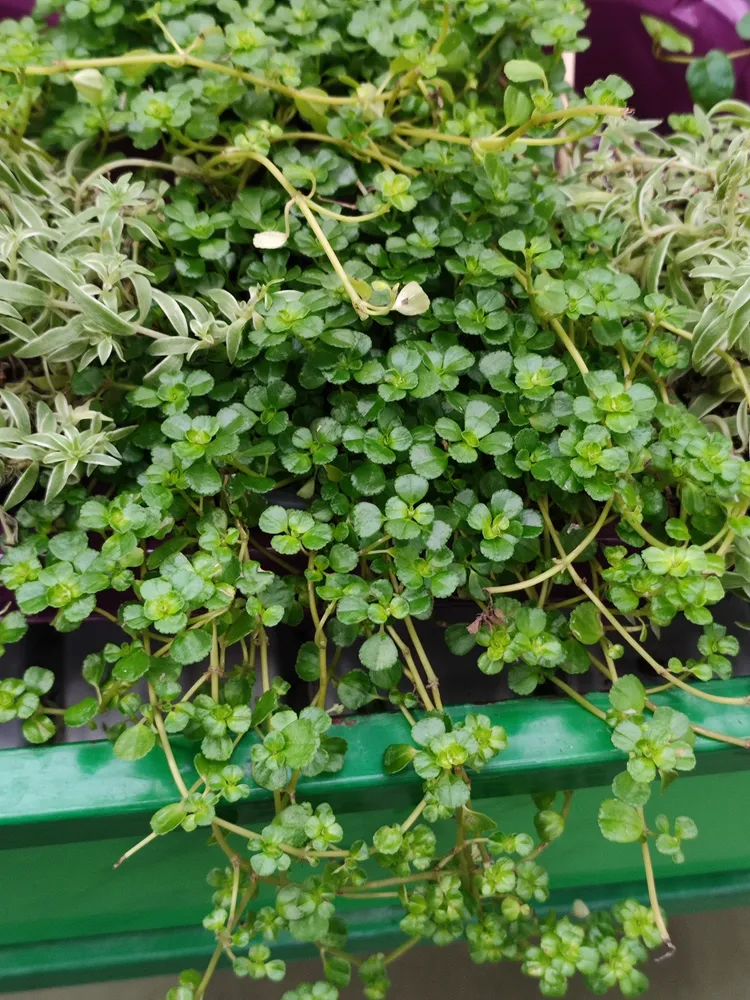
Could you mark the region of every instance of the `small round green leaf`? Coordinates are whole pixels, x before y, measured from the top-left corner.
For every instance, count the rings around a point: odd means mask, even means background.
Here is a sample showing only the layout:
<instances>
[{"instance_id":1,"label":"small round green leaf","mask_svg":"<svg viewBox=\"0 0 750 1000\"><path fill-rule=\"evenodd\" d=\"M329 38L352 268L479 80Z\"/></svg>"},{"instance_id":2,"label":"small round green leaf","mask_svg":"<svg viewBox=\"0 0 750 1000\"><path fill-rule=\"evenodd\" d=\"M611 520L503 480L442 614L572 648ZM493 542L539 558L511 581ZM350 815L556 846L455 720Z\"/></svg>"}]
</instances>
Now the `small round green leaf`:
<instances>
[{"instance_id":1,"label":"small round green leaf","mask_svg":"<svg viewBox=\"0 0 750 1000\"><path fill-rule=\"evenodd\" d=\"M508 61L504 67L504 74L512 83L523 83L538 80L546 82L546 78L543 68L538 64L529 60L519 59Z\"/></svg>"},{"instance_id":2,"label":"small round green leaf","mask_svg":"<svg viewBox=\"0 0 750 1000\"><path fill-rule=\"evenodd\" d=\"M86 725L95 717L98 710L98 699L91 697L87 697L80 702L67 708L64 715L64 721L67 726L74 727L78 727Z\"/></svg>"},{"instance_id":3,"label":"small round green leaf","mask_svg":"<svg viewBox=\"0 0 750 1000\"><path fill-rule=\"evenodd\" d=\"M142 723L124 729L114 744L114 753L119 759L127 761L134 761L144 758L153 748L156 741L154 732Z\"/></svg>"},{"instance_id":4,"label":"small round green leaf","mask_svg":"<svg viewBox=\"0 0 750 1000\"><path fill-rule=\"evenodd\" d=\"M636 808L624 802L613 799L608 799L601 803L598 815L599 828L604 837L609 840L620 843L629 843L637 841L643 836L644 830L642 821Z\"/></svg>"},{"instance_id":5,"label":"small round green leaf","mask_svg":"<svg viewBox=\"0 0 750 1000\"><path fill-rule=\"evenodd\" d=\"M200 629L192 629L177 635L170 649L170 657L178 663L182 665L197 663L203 660L209 655L212 645L212 636L207 632Z\"/></svg>"},{"instance_id":6,"label":"small round green leaf","mask_svg":"<svg viewBox=\"0 0 750 1000\"><path fill-rule=\"evenodd\" d=\"M393 639L384 632L378 632L364 642L359 652L359 658L361 663L370 670L383 670L393 665L398 660L398 652Z\"/></svg>"},{"instance_id":7,"label":"small round green leaf","mask_svg":"<svg viewBox=\"0 0 750 1000\"><path fill-rule=\"evenodd\" d=\"M54 722L47 715L35 715L24 722L22 728L23 735L26 740L33 744L42 744L50 740L55 734L56 730Z\"/></svg>"},{"instance_id":8,"label":"small round green leaf","mask_svg":"<svg viewBox=\"0 0 750 1000\"><path fill-rule=\"evenodd\" d=\"M703 57L695 59L688 67L686 78L693 100L707 111L719 102L733 96L735 85L735 75L732 62L724 51L713 49Z\"/></svg>"}]
</instances>

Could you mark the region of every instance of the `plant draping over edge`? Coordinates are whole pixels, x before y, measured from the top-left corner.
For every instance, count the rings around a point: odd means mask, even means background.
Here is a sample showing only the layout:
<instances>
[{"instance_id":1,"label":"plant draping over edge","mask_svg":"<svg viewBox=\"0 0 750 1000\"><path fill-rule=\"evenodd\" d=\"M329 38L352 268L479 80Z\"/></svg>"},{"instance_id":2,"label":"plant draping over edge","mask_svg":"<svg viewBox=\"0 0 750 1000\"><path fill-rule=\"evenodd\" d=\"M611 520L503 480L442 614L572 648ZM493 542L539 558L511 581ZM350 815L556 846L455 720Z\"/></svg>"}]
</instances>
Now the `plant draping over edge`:
<instances>
[{"instance_id":1,"label":"plant draping over edge","mask_svg":"<svg viewBox=\"0 0 750 1000\"><path fill-rule=\"evenodd\" d=\"M685 714L654 705L638 676L617 671L627 645L666 683L714 701L734 703L694 682L729 675L739 644L711 616L749 530L750 471L733 446L740 424L707 424L677 401L699 344L700 299L691 312L661 274L640 284L614 260L615 246L633 235L629 218L594 211L603 172L636 183L640 145L658 142L624 114L630 88L614 76L576 97L564 84L561 52L581 48L582 5L532 0L431 5L412 2L168 3L134 9L104 0L69 0L59 29L28 21L0 24L3 148L0 164L0 327L6 333L0 445L7 483L1 580L18 605L0 620L0 644L21 639L29 616L49 614L62 632L98 615L118 624L126 636L83 662L92 696L64 709L53 703L54 672L40 666L0 683L0 721L22 719L25 738L37 744L53 738L59 716L67 726L92 726L105 710L121 714L106 731L119 758L136 761L160 745L175 779L176 801L153 815L150 833L117 863L178 828L208 830L228 863L210 874L214 905L204 922L218 943L205 973L185 972L169 1000L200 1000L224 954L242 977L282 979L285 969L270 947L282 931L320 948L325 979L286 993L287 1000L333 1000L356 968L370 1000L386 996L389 963L422 938L443 944L464 936L476 962L516 959L548 996L561 996L578 970L596 992L642 993L647 950L671 945L655 888L650 847L678 861L697 830L689 817L644 817L653 782L693 769L695 732L747 746L746 741L693 727ZM642 844L650 907L628 900L607 914L537 917L549 883L538 856L563 832L573 794L537 796L536 834L506 833L471 806L471 776L506 747L508 735L480 712L452 724L417 626L433 616L435 602L456 596L472 603L466 622L446 630L448 645L491 676L508 667L510 687L522 696L548 681L611 726L613 743L629 757L598 817L605 838ZM330 806L305 802L304 778L342 769L347 742L331 729L331 716L386 701L409 721L412 743L389 747L383 766L390 775L411 766L423 780L424 796L404 822L351 845ZM373 900L385 894L403 904L404 945L363 960L349 953L337 899ZM268 669L274 627L312 622L295 673L315 688L311 704L297 712L282 703L290 685ZM703 628L695 659L657 662L641 636L682 616ZM252 782L273 792L277 815L260 831L231 823L222 806L246 799ZM700 169L688 157L672 170L721 213L719 167ZM554 154L603 128L600 146L562 186ZM603 713L563 679L594 669L611 680L610 710ZM196 744L195 777L189 785L176 766L169 739L177 733ZM233 749L252 731L252 774L232 764ZM733 120L694 119L707 144ZM716 341L720 359L741 385L730 342ZM434 823L455 819L454 844L439 845ZM628 254L655 243L650 228Z\"/></svg>"},{"instance_id":2,"label":"plant draping over edge","mask_svg":"<svg viewBox=\"0 0 750 1000\"><path fill-rule=\"evenodd\" d=\"M678 31L672 24L648 15L642 15L641 20L652 41L653 56L661 61L686 65L686 82L692 98L700 107L707 111L720 102L731 98L735 95L736 78L734 62L749 56L750 50L745 43L750 39L750 13L745 13L735 24L736 44L728 52L713 47L703 56L694 55L694 38Z\"/></svg>"}]
</instances>

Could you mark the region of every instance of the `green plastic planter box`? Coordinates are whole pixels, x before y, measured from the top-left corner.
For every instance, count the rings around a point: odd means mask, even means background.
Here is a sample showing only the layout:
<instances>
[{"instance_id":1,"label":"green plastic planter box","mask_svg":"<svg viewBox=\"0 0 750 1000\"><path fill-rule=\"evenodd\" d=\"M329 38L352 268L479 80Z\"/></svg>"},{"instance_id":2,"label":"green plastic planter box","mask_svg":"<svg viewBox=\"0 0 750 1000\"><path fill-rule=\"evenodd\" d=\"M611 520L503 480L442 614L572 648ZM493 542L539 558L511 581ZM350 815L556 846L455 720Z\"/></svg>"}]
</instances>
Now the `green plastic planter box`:
<instances>
[{"instance_id":1,"label":"green plastic planter box","mask_svg":"<svg viewBox=\"0 0 750 1000\"><path fill-rule=\"evenodd\" d=\"M0 751L0 991L172 972L206 962L215 943L200 923L210 906L210 889L204 880L209 868L224 861L218 849L206 849L206 831L178 832L159 839L114 871L111 865L148 831L149 815L176 797L163 755L155 751L137 764L114 759L109 743L86 743ZM479 708L507 728L511 746L474 779L473 802L508 831L532 830L531 791L576 788L566 834L544 853L554 891L550 905L563 909L578 897L593 908L629 895L645 898L639 845L616 845L603 840L597 828L596 811L624 757L611 746L608 728L571 701L535 697ZM671 785L662 806L671 815L688 814L698 822L699 838L687 845L687 859L681 867L658 855L655 859L661 900L669 912L736 905L750 901L750 751L699 738L696 771ZM382 770L383 751L390 743L408 740L408 727L399 715L378 715L340 721L340 731L350 744L345 768L337 775L307 780L300 789L312 802L328 800L340 815L348 838L367 837L381 824L401 821L420 797L420 781L411 770L386 779ZM381 906L350 906L350 950L376 951L403 940L397 926L399 915L384 899ZM685 694L669 693L654 699L686 712L695 723L736 736L750 735L750 708L715 705ZM270 794L257 787L235 815L256 828L270 816ZM750 695L750 678L707 684L704 689L733 696ZM288 939L277 949L287 960L310 952ZM193 751L185 742L175 745L179 764L188 774ZM248 745L238 751L238 763L248 765ZM656 795L649 807L651 819L662 807ZM459 718L472 708L466 706L449 710ZM605 697L592 694L591 700L603 706Z\"/></svg>"}]
</instances>

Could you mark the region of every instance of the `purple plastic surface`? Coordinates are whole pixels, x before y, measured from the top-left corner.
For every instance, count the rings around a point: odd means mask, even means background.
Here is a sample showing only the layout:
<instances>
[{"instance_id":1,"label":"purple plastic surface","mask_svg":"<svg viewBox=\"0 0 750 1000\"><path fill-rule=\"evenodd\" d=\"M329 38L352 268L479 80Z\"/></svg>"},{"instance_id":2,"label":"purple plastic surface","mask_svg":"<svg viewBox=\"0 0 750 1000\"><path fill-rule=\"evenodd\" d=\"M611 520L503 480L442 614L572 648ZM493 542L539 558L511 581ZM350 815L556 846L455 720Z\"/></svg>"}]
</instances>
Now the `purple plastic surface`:
<instances>
[{"instance_id":1,"label":"purple plastic surface","mask_svg":"<svg viewBox=\"0 0 750 1000\"><path fill-rule=\"evenodd\" d=\"M592 43L588 51L576 57L576 85L579 90L596 79L614 73L626 79L634 87L634 95L630 102L638 116L644 118L665 118L669 113L690 111L693 105L685 79L686 66L662 62L652 56L650 37L641 23L641 14L647 14L667 22L694 40L694 54L702 55L712 49L735 51L747 45L737 35L735 25L750 9L750 0L587 0L591 11L586 32ZM733 60L737 83L735 94L741 100L750 100L750 57Z\"/></svg>"},{"instance_id":2,"label":"purple plastic surface","mask_svg":"<svg viewBox=\"0 0 750 1000\"><path fill-rule=\"evenodd\" d=\"M641 22L641 14L647 14L671 23L675 28L693 38L695 54L701 55L712 49L732 51L745 46L735 31L735 25L750 9L750 0L587 0L591 11L586 33L593 43L588 51L576 57L576 84L579 89L599 78L615 73L629 81L635 90L631 103L640 118L665 118L670 113L692 110L692 102L685 79L686 66L662 62L653 57L650 39ZM750 57L733 60L737 80L736 97L750 102ZM0 19L8 17L19 18L31 12L35 0L0 0Z\"/></svg>"},{"instance_id":3,"label":"purple plastic surface","mask_svg":"<svg viewBox=\"0 0 750 1000\"><path fill-rule=\"evenodd\" d=\"M34 6L34 0L0 0L0 19L9 18L20 18L30 13Z\"/></svg>"}]
</instances>

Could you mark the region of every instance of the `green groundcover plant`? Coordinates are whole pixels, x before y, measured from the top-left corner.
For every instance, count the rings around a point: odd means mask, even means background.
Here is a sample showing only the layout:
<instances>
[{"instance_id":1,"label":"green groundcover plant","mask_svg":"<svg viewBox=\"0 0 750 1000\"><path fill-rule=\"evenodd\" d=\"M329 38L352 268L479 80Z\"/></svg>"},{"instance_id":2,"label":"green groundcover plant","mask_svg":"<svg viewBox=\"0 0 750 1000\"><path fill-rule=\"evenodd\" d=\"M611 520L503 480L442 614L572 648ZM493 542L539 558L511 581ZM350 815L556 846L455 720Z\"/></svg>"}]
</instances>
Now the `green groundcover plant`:
<instances>
[{"instance_id":1,"label":"green groundcover plant","mask_svg":"<svg viewBox=\"0 0 750 1000\"><path fill-rule=\"evenodd\" d=\"M62 709L52 697L53 671L38 665L0 683L0 721L21 720L26 741L44 744L62 725L94 728L103 714L115 756L130 762L163 751L175 781L175 800L151 817L151 832L120 861L179 828L210 839L223 863L209 875L214 901L203 923L217 945L205 972L184 971L168 1000L200 1000L224 956L241 977L284 979L273 945L281 933L317 947L323 978L283 994L287 1000L334 1000L356 973L369 1000L387 995L389 964L417 942L465 939L476 962L517 961L546 996L562 996L578 971L595 993L640 994L648 951L672 948L653 879L652 849L679 861L697 830L689 816L644 818L652 789L695 767L695 733L746 746L746 740L698 729L683 713L655 705L639 677L620 668L628 646L661 683L722 704L742 701L703 690L700 682L729 676L739 643L712 617L727 588L743 589L750 486L746 430L725 408L748 381L716 323L707 342L701 292L685 305L680 256L642 276L631 255L666 245L609 205L614 184L643 186L654 137L627 118L628 84L613 76L577 95L565 84L562 52L582 49L585 11L578 0L467 0L450 4L396 0L249 0L134 2L68 0L57 28L46 26L53 5L40 4L36 19L0 23L0 327L3 331L0 448L4 469L2 584L12 597L0 622L1 645L18 641L37 615L67 633L94 617L119 625L119 638L82 662L91 695ZM627 759L598 815L606 839L641 844L650 906L628 899L607 913L537 914L550 891L540 855L564 830L573 794L536 796L535 834L503 831L471 805L471 781L513 738L478 710L453 724L414 621L437 619L436 602L459 598L467 619L445 630L448 646L486 674L505 673L518 696L550 683L607 725ZM385 773L415 769L424 794L404 821L352 843L330 806L306 801L305 779L341 770L348 750L331 717L377 704L406 718L411 741L387 749ZM685 120L679 163L660 146L667 176L704 200L708 227L743 207L724 162L739 125L732 115ZM352 955L338 901L385 896L403 906L404 943L388 954ZM269 644L284 625L297 630L296 685L310 685L311 703L297 712L288 707L289 683L269 670ZM695 658L661 663L643 646L649 633L685 619L699 628ZM272 793L276 816L261 829L234 825L223 807L246 799L255 785ZM565 680L591 670L612 684L606 714ZM707 391L704 361L710 353L724 386L707 418L687 405ZM174 761L173 737L195 747L195 777L187 782ZM250 774L231 761L241 739L252 742ZM679 211L639 195L634 211L643 214ZM739 276L711 275L710 299ZM438 842L435 825L453 819L451 843Z\"/></svg>"}]
</instances>

